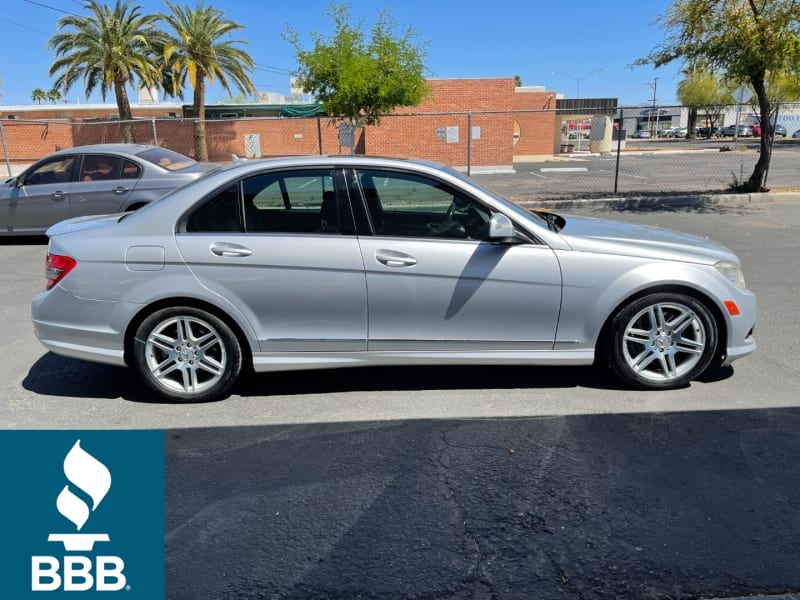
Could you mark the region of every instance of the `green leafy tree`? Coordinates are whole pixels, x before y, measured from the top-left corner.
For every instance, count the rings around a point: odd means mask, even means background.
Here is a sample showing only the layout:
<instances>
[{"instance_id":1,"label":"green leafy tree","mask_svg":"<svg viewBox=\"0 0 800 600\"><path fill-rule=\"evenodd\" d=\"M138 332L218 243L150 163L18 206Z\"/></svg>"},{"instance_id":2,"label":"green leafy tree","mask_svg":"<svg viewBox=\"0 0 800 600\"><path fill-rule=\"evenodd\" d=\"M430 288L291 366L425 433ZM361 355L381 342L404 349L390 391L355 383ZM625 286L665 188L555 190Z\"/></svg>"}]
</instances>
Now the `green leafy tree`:
<instances>
[{"instance_id":1,"label":"green leafy tree","mask_svg":"<svg viewBox=\"0 0 800 600\"><path fill-rule=\"evenodd\" d=\"M36 102L41 105L42 100L47 100L47 93L43 89L39 88L35 88L31 93L31 97L32 101Z\"/></svg>"},{"instance_id":2,"label":"green leafy tree","mask_svg":"<svg viewBox=\"0 0 800 600\"><path fill-rule=\"evenodd\" d=\"M783 72L779 73L769 72L767 75L766 88L771 110L770 123L774 122L781 103L794 102L800 99L800 74L795 72L789 73ZM758 114L758 100L755 94L752 94L748 100L755 114Z\"/></svg>"},{"instance_id":3,"label":"green leafy tree","mask_svg":"<svg viewBox=\"0 0 800 600\"><path fill-rule=\"evenodd\" d=\"M357 128L379 123L381 116L393 111L396 107L417 105L428 95L428 86L424 76L424 60L427 42L417 43L415 30L409 26L398 37L394 33L396 26L392 14L385 9L379 13L367 40L361 23L351 24L348 6L332 3L324 13L334 21L334 33L330 39L312 32L313 47L304 50L298 33L289 27L284 37L294 46L298 64L297 83L305 92L314 95L329 115L341 117Z\"/></svg>"},{"instance_id":4,"label":"green leafy tree","mask_svg":"<svg viewBox=\"0 0 800 600\"><path fill-rule=\"evenodd\" d=\"M791 72L800 61L800 3L794 0L675 0L660 20L666 31L666 41L638 62L660 66L679 60L688 64L701 63L724 75L728 80L746 82L751 86L757 99L760 122L769 122L771 106L767 91L767 76L769 72ZM748 181L741 186L742 190L753 192L762 190L771 157L771 147L767 128L762 128L759 158Z\"/></svg>"},{"instance_id":5,"label":"green leafy tree","mask_svg":"<svg viewBox=\"0 0 800 600\"><path fill-rule=\"evenodd\" d=\"M686 71L686 78L679 83L676 92L680 102L695 112L703 111L705 118L705 124L708 128L708 137L710 137L712 129L728 105L733 104L735 101L729 84L710 71L699 67L695 67ZM694 123L690 123L689 130L693 133Z\"/></svg>"},{"instance_id":6,"label":"green leafy tree","mask_svg":"<svg viewBox=\"0 0 800 600\"><path fill-rule=\"evenodd\" d=\"M50 75L59 74L54 86L66 93L78 80L82 80L87 97L98 87L104 101L109 91L113 89L119 116L122 122L122 136L125 142L133 142L132 114L126 86L136 81L149 85L157 81L160 75L157 67L151 59L149 40L159 37L155 15L142 14L141 7L122 0L117 0L113 7L102 4L95 0L89 0L84 4L89 16L68 15L59 19L58 24L59 33L50 38L48 46L55 51L56 59L50 69Z\"/></svg>"},{"instance_id":7,"label":"green leafy tree","mask_svg":"<svg viewBox=\"0 0 800 600\"><path fill-rule=\"evenodd\" d=\"M243 29L242 25L225 18L224 12L217 8L198 3L195 8L173 4L165 0L169 12L159 16L174 31L174 35L168 35L164 45L164 58L167 68L171 70L174 89L183 84L187 78L193 90L193 102L195 159L207 162L208 156L205 123L205 96L207 83L217 80L224 89L231 94L231 84L245 94L253 94L256 89L248 74L254 69L255 63L251 56L237 46L247 42L226 38L230 33Z\"/></svg>"}]
</instances>

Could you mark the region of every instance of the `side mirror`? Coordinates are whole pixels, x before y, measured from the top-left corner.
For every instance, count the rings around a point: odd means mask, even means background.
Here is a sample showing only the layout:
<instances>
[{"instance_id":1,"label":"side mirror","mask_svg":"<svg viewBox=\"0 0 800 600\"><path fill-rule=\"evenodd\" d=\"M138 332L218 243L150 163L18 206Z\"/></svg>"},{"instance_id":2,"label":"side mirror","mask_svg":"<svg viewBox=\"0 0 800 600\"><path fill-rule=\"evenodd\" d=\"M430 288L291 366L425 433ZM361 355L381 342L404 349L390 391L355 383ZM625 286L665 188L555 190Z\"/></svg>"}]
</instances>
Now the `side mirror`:
<instances>
[{"instance_id":1,"label":"side mirror","mask_svg":"<svg viewBox=\"0 0 800 600\"><path fill-rule=\"evenodd\" d=\"M515 232L513 222L505 215L498 213L494 213L491 218L489 224L489 241L495 243L519 243L523 241Z\"/></svg>"}]
</instances>

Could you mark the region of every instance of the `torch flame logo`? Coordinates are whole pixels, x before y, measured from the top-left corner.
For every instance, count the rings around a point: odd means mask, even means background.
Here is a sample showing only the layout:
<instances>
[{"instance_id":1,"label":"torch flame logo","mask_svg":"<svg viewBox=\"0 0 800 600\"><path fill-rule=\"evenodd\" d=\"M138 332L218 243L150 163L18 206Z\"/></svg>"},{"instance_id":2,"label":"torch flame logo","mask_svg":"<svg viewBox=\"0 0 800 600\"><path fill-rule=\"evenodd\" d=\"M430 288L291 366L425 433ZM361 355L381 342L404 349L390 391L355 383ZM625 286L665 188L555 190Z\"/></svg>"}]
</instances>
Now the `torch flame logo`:
<instances>
[{"instance_id":1,"label":"torch flame logo","mask_svg":"<svg viewBox=\"0 0 800 600\"><path fill-rule=\"evenodd\" d=\"M75 525L79 532L91 514L95 511L110 489L111 483L111 476L107 467L80 447L80 440L77 441L64 459L64 472L68 481L89 496L93 502L91 507L79 497L70 490L69 485L65 486L59 495L56 504L58 511Z\"/></svg>"}]
</instances>

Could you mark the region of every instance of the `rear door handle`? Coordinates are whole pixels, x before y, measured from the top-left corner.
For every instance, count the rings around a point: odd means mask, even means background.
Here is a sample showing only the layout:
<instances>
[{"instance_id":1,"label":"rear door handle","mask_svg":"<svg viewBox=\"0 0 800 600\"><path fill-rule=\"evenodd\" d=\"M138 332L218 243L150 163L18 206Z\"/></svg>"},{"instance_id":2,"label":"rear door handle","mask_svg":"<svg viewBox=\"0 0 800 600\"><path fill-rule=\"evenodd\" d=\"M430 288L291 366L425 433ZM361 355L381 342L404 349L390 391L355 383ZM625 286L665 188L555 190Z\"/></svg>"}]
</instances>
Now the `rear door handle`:
<instances>
[{"instance_id":1,"label":"rear door handle","mask_svg":"<svg viewBox=\"0 0 800 600\"><path fill-rule=\"evenodd\" d=\"M113 189L113 193L118 194L122 194L126 193L131 189L129 188L120 186Z\"/></svg>"},{"instance_id":2,"label":"rear door handle","mask_svg":"<svg viewBox=\"0 0 800 600\"><path fill-rule=\"evenodd\" d=\"M215 242L211 244L210 249L213 254L223 257L246 257L251 255L252 251L248 248L235 244L223 242Z\"/></svg>"},{"instance_id":3,"label":"rear door handle","mask_svg":"<svg viewBox=\"0 0 800 600\"><path fill-rule=\"evenodd\" d=\"M51 194L51 198L55 200L60 200L66 198L67 194L65 192L58 190Z\"/></svg>"},{"instance_id":4,"label":"rear door handle","mask_svg":"<svg viewBox=\"0 0 800 600\"><path fill-rule=\"evenodd\" d=\"M418 263L414 257L404 253L391 250L382 249L377 251L375 256L377 261L389 267L401 267L412 266Z\"/></svg>"}]
</instances>

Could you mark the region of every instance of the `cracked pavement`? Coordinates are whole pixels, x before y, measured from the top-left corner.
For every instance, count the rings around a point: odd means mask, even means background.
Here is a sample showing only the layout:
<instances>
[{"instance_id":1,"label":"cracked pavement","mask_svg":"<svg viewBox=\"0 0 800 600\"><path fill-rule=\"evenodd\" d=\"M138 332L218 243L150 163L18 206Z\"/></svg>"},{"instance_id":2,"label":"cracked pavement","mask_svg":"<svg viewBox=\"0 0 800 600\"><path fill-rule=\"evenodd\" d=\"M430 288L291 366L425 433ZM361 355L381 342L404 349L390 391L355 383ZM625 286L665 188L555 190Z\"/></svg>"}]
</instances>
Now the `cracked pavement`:
<instances>
[{"instance_id":1,"label":"cracked pavement","mask_svg":"<svg viewBox=\"0 0 800 600\"><path fill-rule=\"evenodd\" d=\"M800 409L788 409L570 416L507 419L439 420L194 429L167 432L166 563L167 597L173 600L307 598L509 599L700 598L787 592L800 589L800 496L800 472L794 469L800 450Z\"/></svg>"}]
</instances>

